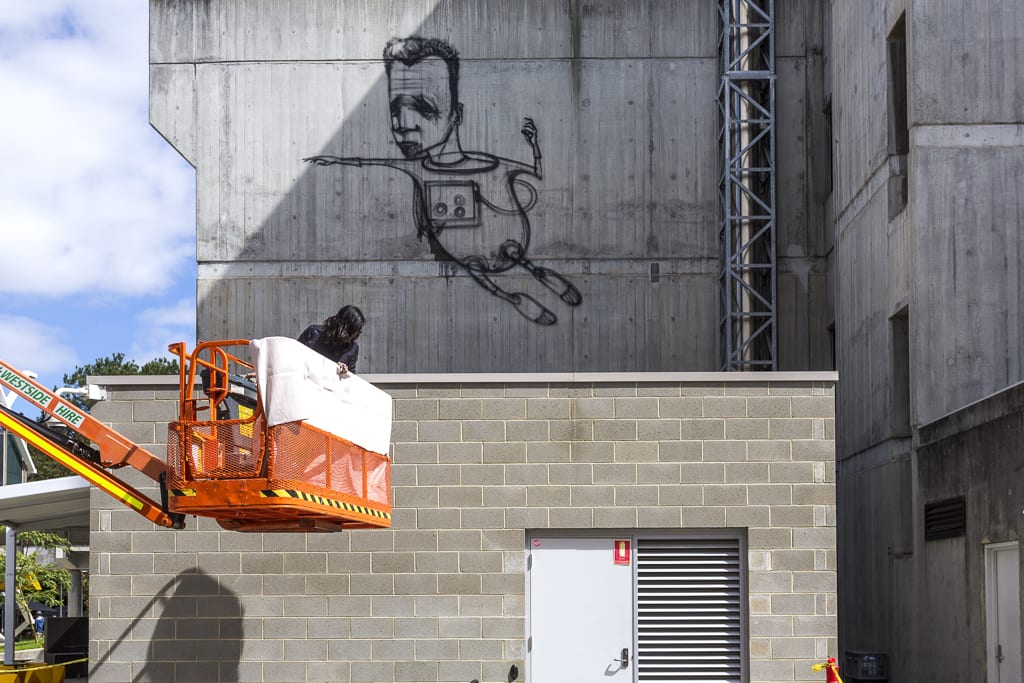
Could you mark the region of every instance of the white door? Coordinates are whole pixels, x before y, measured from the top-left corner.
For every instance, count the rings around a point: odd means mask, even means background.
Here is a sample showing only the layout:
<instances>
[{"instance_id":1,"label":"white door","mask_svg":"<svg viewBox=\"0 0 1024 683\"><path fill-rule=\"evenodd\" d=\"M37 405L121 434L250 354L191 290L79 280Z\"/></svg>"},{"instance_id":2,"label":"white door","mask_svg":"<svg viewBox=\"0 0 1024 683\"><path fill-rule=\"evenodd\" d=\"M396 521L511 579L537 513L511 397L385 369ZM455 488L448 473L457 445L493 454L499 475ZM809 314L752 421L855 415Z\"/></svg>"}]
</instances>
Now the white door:
<instances>
[{"instance_id":1,"label":"white door","mask_svg":"<svg viewBox=\"0 0 1024 683\"><path fill-rule=\"evenodd\" d=\"M535 536L528 539L529 623L528 680L537 683L633 683L633 597L632 552L629 565L615 563L615 538L596 538Z\"/></svg>"},{"instance_id":2,"label":"white door","mask_svg":"<svg viewBox=\"0 0 1024 683\"><path fill-rule=\"evenodd\" d=\"M986 582L988 683L1020 683L1022 670L1021 663L1021 622L1019 568L1019 546L1017 542L993 544L986 547Z\"/></svg>"}]
</instances>

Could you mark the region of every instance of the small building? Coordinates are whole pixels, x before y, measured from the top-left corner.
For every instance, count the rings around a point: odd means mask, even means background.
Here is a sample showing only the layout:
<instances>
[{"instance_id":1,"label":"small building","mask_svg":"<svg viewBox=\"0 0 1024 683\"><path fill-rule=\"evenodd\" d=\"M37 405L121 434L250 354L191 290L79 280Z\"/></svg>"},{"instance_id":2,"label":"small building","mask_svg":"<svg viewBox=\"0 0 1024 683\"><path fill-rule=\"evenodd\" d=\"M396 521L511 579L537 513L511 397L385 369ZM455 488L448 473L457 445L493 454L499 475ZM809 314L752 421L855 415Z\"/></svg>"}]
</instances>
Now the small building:
<instances>
[{"instance_id":1,"label":"small building","mask_svg":"<svg viewBox=\"0 0 1024 683\"><path fill-rule=\"evenodd\" d=\"M630 681L702 667L735 682L815 680L811 665L836 652L834 373L661 373L656 374L365 376L393 396L393 527L320 534L254 534L223 531L213 520L189 518L186 531L163 530L94 490L92 520L90 681L326 681L381 682L507 680L514 665L522 681L558 680L572 674L561 666L592 666L590 675ZM92 414L158 454L177 409L177 377L90 377L108 393Z\"/></svg>"}]
</instances>

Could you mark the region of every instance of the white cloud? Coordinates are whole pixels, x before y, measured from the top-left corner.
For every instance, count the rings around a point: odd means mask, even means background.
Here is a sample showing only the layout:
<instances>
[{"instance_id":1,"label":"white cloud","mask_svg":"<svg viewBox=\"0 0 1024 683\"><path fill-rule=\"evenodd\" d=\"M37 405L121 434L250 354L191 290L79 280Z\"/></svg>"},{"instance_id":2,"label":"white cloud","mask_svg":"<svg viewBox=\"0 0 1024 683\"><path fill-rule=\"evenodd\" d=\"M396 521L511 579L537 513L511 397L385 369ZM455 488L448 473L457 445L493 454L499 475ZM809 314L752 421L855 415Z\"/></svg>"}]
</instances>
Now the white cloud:
<instances>
[{"instance_id":1,"label":"white cloud","mask_svg":"<svg viewBox=\"0 0 1024 683\"><path fill-rule=\"evenodd\" d=\"M25 317L0 314L0 357L15 368L22 371L33 371L43 375L62 374L77 366L80 362L73 348L60 340L62 333L60 329L46 325Z\"/></svg>"},{"instance_id":2,"label":"white cloud","mask_svg":"<svg viewBox=\"0 0 1024 683\"><path fill-rule=\"evenodd\" d=\"M196 319L195 304L193 300L183 299L172 306L144 310L137 317L129 356L140 365L159 357L171 357L167 349L169 342L185 341L190 352L195 345L196 331Z\"/></svg>"},{"instance_id":3,"label":"white cloud","mask_svg":"<svg viewBox=\"0 0 1024 683\"><path fill-rule=\"evenodd\" d=\"M140 296L167 291L177 273L194 262L193 170L148 126L148 37L145 3L137 0L38 2L12 3L17 9L0 13L0 92L4 93L4 124L0 129L0 227L5 255L5 277L0 283L0 292L58 297L84 293Z\"/></svg>"}]
</instances>

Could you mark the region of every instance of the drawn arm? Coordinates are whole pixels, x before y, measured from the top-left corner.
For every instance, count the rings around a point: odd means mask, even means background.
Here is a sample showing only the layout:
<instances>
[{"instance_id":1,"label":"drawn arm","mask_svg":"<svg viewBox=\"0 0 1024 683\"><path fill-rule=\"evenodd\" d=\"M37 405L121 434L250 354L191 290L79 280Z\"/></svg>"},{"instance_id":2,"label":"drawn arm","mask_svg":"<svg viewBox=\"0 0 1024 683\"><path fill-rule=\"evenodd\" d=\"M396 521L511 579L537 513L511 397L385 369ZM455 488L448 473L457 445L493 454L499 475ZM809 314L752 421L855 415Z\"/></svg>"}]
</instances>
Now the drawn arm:
<instances>
[{"instance_id":1,"label":"drawn arm","mask_svg":"<svg viewBox=\"0 0 1024 683\"><path fill-rule=\"evenodd\" d=\"M521 129L522 134L532 149L533 153L533 170L535 175L539 178L543 177L540 146L539 143L539 135L534 121L527 116L523 121L523 125Z\"/></svg>"},{"instance_id":2,"label":"drawn arm","mask_svg":"<svg viewBox=\"0 0 1024 683\"><path fill-rule=\"evenodd\" d=\"M320 155L316 156L303 158L302 161L318 166L342 165L359 167L366 166L386 166L397 167L404 160L381 158L359 158Z\"/></svg>"}]
</instances>

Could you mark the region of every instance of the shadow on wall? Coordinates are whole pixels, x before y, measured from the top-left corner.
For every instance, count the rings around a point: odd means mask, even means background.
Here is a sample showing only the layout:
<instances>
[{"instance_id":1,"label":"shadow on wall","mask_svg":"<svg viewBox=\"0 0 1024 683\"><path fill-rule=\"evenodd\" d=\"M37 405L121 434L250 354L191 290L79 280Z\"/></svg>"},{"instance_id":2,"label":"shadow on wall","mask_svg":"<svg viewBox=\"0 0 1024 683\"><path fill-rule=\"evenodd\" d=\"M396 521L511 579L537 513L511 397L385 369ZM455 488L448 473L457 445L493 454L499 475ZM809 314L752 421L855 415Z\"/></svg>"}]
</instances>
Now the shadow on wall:
<instances>
[{"instance_id":1,"label":"shadow on wall","mask_svg":"<svg viewBox=\"0 0 1024 683\"><path fill-rule=\"evenodd\" d=\"M237 681L243 644L243 609L236 593L221 585L218 578L201 570L191 570L177 574L152 598L116 639L108 652L94 664L94 669L115 656L119 648L149 638L149 647L140 669L132 672L131 683L155 681L204 681L230 683ZM133 666L141 664L136 656ZM144 623L153 620L149 629Z\"/></svg>"}]
</instances>

